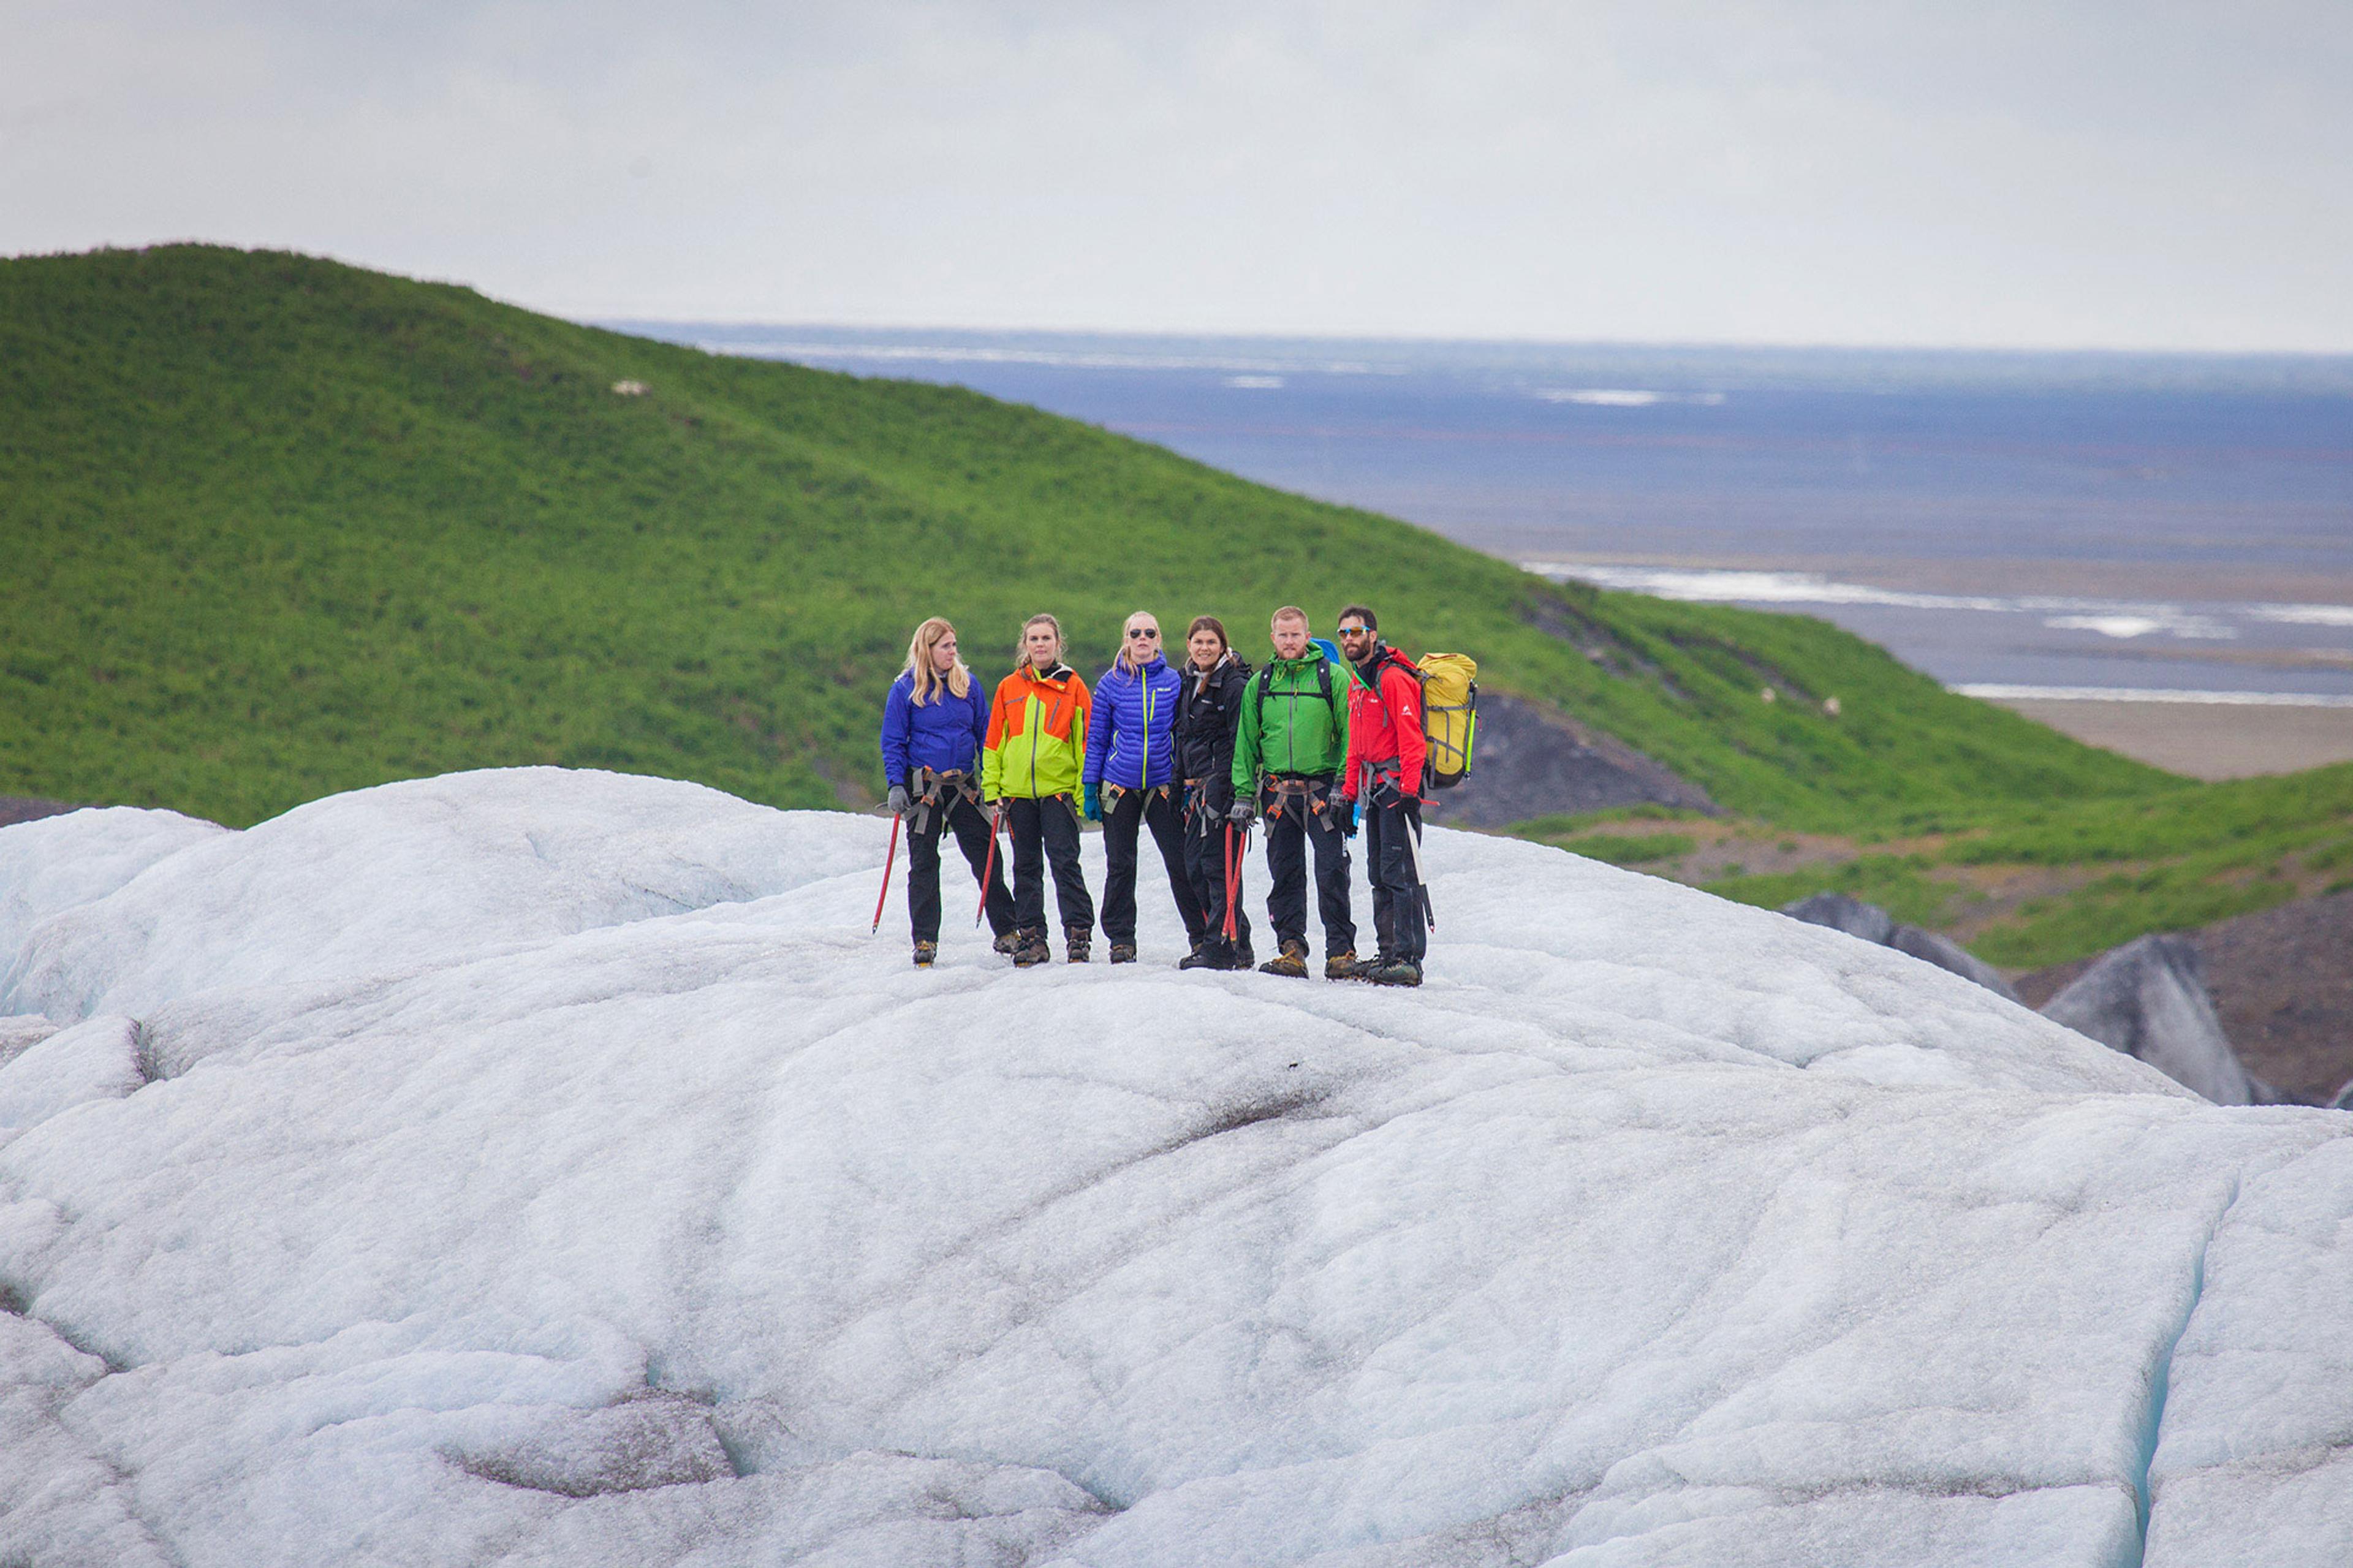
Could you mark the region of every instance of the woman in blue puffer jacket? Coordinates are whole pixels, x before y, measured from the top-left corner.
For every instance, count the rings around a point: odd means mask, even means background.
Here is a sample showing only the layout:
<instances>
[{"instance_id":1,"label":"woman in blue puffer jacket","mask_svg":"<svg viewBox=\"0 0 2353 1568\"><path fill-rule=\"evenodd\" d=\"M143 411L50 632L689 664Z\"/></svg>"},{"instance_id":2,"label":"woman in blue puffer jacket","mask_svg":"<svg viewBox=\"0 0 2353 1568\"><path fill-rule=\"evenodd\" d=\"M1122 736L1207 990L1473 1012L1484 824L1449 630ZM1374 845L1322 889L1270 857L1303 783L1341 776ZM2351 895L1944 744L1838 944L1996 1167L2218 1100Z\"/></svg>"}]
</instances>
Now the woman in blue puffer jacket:
<instances>
[{"instance_id":1,"label":"woman in blue puffer jacket","mask_svg":"<svg viewBox=\"0 0 2353 1568\"><path fill-rule=\"evenodd\" d=\"M1182 696L1183 679L1163 658L1156 617L1140 611L1127 618L1120 655L1095 688L1082 776L1085 816L1103 823L1106 871L1100 919L1113 964L1136 961L1134 889L1139 827L1149 826L1160 852L1189 942L1198 949L1208 925L1184 865L1181 782L1178 778L1173 731Z\"/></svg>"},{"instance_id":2,"label":"woman in blue puffer jacket","mask_svg":"<svg viewBox=\"0 0 2353 1568\"><path fill-rule=\"evenodd\" d=\"M907 895L916 966L929 968L934 960L940 925L939 840L952 827L976 878L987 878L984 901L990 923L1002 943L1014 930L1015 912L1000 864L991 866L992 826L980 803L979 756L990 700L958 656L955 628L943 617L931 617L915 629L905 668L888 693L881 726L881 745L890 809L906 822L908 847Z\"/></svg>"}]
</instances>

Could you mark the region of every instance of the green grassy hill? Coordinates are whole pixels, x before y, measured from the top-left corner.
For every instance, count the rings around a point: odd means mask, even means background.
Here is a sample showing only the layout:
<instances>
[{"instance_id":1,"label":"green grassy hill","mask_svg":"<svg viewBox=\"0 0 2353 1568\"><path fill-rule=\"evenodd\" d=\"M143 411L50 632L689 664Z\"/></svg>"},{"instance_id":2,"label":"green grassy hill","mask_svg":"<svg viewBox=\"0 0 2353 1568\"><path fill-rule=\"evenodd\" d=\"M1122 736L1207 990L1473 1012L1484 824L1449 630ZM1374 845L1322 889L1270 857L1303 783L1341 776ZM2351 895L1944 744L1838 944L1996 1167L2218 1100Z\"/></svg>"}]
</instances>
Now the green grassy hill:
<instances>
[{"instance_id":1,"label":"green grassy hill","mask_svg":"<svg viewBox=\"0 0 2353 1568\"><path fill-rule=\"evenodd\" d=\"M984 676L1005 669L1020 617L1050 608L1073 630L1077 663L1100 668L1128 610L1221 615L1253 654L1269 608L1297 600L1319 617L1363 597L1404 647L1466 648L1482 660L1484 685L1554 703L1625 738L1748 816L1819 831L1881 833L1992 822L2051 799L2128 799L2179 782L1948 692L1825 624L1559 587L1398 521L1276 492L1100 429L961 391L721 357L565 323L443 287L289 255L177 247L0 261L0 792L169 806L242 825L332 791L458 768L541 762L683 775L779 805L876 798L875 717L915 620L946 613Z\"/></svg>"}]
</instances>

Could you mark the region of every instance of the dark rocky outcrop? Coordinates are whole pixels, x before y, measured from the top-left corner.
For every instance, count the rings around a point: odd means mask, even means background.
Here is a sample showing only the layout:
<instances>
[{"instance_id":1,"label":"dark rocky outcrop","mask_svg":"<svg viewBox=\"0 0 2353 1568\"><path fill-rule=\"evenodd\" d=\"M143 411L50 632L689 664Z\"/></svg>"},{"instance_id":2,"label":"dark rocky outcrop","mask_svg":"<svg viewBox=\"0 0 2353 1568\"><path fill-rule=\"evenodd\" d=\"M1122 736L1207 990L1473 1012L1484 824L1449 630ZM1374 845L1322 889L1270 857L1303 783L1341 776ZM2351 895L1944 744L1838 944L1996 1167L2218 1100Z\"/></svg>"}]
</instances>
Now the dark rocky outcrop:
<instances>
[{"instance_id":1,"label":"dark rocky outcrop","mask_svg":"<svg viewBox=\"0 0 2353 1568\"><path fill-rule=\"evenodd\" d=\"M2226 1037L2207 990L2197 948L2186 937L2153 934L2139 938L2106 953L2041 1009L2045 1016L2146 1062L2215 1103L2236 1105L2279 1103L2287 1098L2246 1071Z\"/></svg>"},{"instance_id":2,"label":"dark rocky outcrop","mask_svg":"<svg viewBox=\"0 0 2353 1568\"><path fill-rule=\"evenodd\" d=\"M1876 945L1888 945L1896 925L1887 911L1843 894L1825 891L1783 907L1782 912L1805 922L1829 927Z\"/></svg>"},{"instance_id":3,"label":"dark rocky outcrop","mask_svg":"<svg viewBox=\"0 0 2353 1568\"><path fill-rule=\"evenodd\" d=\"M1891 948L1957 974L2015 1002L2020 998L2000 972L1947 938L1915 926L1896 922L1885 910L1841 893L1822 892L1784 907L1782 912L1801 921L1835 929L1863 941Z\"/></svg>"},{"instance_id":4,"label":"dark rocky outcrop","mask_svg":"<svg viewBox=\"0 0 2353 1568\"><path fill-rule=\"evenodd\" d=\"M2215 1103L2237 1105L2286 1103L2296 1099L2248 1072L2225 1033L2205 981L2199 949L2186 937L2152 935L2137 939L2079 967L2073 979L2039 1009L2046 1017L2150 1065ZM1942 935L1894 921L1883 910L1842 894L1824 891L1784 907L1782 913L1903 952L1966 977L2015 1002L2021 998L1999 972ZM2339 1096L2353 1110L2353 1084Z\"/></svg>"},{"instance_id":5,"label":"dark rocky outcrop","mask_svg":"<svg viewBox=\"0 0 2353 1568\"><path fill-rule=\"evenodd\" d=\"M2020 1001L2019 995L2000 972L1945 936L1915 926L1896 925L1885 945L1965 977L2012 1001Z\"/></svg>"},{"instance_id":6,"label":"dark rocky outcrop","mask_svg":"<svg viewBox=\"0 0 2353 1568\"><path fill-rule=\"evenodd\" d=\"M1617 739L1536 702L1499 692L1480 693L1472 772L1459 786L1431 794L1425 811L1429 820L1457 826L1498 827L1548 815L1582 813L1649 803L1715 813L1718 809L1702 789Z\"/></svg>"},{"instance_id":7,"label":"dark rocky outcrop","mask_svg":"<svg viewBox=\"0 0 2353 1568\"><path fill-rule=\"evenodd\" d=\"M2195 945L2212 1005L2237 1056L2248 1070L2299 1102L2324 1105L2333 1103L2353 1076L2353 890L2294 900L2179 934ZM2040 1005L2078 979L2105 953L2021 974L2016 984L2031 1005Z\"/></svg>"}]
</instances>

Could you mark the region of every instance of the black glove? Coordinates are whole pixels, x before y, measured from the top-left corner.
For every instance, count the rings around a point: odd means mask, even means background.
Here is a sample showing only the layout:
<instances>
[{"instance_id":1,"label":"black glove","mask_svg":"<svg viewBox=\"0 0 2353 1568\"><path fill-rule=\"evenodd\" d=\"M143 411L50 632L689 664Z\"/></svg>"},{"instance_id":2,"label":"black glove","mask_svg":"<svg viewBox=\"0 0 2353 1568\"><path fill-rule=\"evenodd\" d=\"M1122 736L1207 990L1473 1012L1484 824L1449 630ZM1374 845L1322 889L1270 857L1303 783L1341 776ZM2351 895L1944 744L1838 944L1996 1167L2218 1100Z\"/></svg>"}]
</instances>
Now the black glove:
<instances>
[{"instance_id":1,"label":"black glove","mask_svg":"<svg viewBox=\"0 0 2353 1568\"><path fill-rule=\"evenodd\" d=\"M903 816L911 805L911 795L903 784L893 784L889 790L886 803L888 810L894 816Z\"/></svg>"},{"instance_id":2,"label":"black glove","mask_svg":"<svg viewBox=\"0 0 2353 1568\"><path fill-rule=\"evenodd\" d=\"M1229 821L1236 826L1247 828L1254 821L1255 812L1252 803L1249 799L1237 798L1226 814Z\"/></svg>"},{"instance_id":3,"label":"black glove","mask_svg":"<svg viewBox=\"0 0 2353 1568\"><path fill-rule=\"evenodd\" d=\"M1335 808L1338 815L1340 829L1344 837L1351 838L1356 836L1358 828L1358 817L1356 803L1351 800L1343 800Z\"/></svg>"}]
</instances>

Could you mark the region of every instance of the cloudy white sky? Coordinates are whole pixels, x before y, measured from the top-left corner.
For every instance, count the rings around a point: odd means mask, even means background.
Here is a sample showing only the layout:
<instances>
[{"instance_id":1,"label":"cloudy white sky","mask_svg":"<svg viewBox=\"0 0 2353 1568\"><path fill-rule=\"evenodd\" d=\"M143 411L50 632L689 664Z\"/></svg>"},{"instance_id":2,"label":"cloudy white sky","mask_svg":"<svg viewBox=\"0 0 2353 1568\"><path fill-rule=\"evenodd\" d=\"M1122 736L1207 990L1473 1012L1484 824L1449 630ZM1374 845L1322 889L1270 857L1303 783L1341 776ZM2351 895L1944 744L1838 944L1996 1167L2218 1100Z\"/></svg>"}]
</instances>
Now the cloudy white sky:
<instances>
[{"instance_id":1,"label":"cloudy white sky","mask_svg":"<svg viewBox=\"0 0 2353 1568\"><path fill-rule=\"evenodd\" d=\"M316 5L313 0L0 0L0 253L192 237L299 248L438 279L562 313L817 322L1582 339L2353 350L2353 5L1865 0L1801 4L1256 2L717 5L702 0Z\"/></svg>"}]
</instances>

